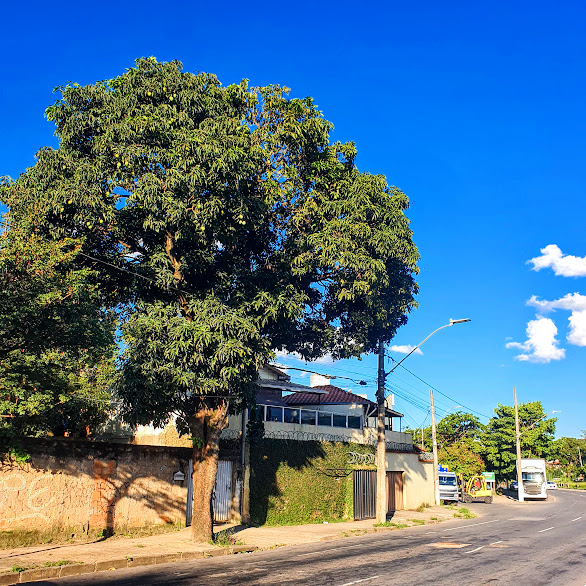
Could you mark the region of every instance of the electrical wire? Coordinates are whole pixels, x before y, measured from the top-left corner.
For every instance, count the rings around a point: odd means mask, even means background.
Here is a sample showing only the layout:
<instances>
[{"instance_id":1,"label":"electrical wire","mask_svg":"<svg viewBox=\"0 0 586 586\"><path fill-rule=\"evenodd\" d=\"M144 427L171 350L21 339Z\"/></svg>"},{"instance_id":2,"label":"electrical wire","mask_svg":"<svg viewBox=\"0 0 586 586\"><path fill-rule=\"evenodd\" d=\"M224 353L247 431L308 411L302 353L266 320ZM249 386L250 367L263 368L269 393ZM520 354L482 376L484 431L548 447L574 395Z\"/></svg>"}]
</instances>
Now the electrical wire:
<instances>
[{"instance_id":1,"label":"electrical wire","mask_svg":"<svg viewBox=\"0 0 586 586\"><path fill-rule=\"evenodd\" d=\"M401 364L400 366L410 374L419 380L427 386L446 398L455 403L459 403L463 407L467 409L471 412L485 418L489 419L491 417L474 410L471 408L452 398L446 394L440 391L430 384L428 383ZM394 362L397 362L390 355L386 355Z\"/></svg>"}]
</instances>

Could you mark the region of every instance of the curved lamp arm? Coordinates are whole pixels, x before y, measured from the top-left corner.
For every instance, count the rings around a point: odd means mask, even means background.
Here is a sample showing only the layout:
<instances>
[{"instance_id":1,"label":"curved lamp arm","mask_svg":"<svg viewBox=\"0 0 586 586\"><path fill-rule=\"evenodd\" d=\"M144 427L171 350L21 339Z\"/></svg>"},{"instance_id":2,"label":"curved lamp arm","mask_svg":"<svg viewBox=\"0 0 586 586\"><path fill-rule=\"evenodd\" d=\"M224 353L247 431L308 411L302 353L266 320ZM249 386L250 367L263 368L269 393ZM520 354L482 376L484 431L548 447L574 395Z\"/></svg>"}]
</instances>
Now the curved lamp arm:
<instances>
[{"instance_id":1,"label":"curved lamp arm","mask_svg":"<svg viewBox=\"0 0 586 586\"><path fill-rule=\"evenodd\" d=\"M447 327L450 327L456 324L463 323L471 321L468 317L463 319L450 319L450 323L442 326L438 328L432 332L421 342L416 346L397 363L395 365L389 372L385 373L385 379L390 374L407 358L414 352L428 339L438 331Z\"/></svg>"}]
</instances>

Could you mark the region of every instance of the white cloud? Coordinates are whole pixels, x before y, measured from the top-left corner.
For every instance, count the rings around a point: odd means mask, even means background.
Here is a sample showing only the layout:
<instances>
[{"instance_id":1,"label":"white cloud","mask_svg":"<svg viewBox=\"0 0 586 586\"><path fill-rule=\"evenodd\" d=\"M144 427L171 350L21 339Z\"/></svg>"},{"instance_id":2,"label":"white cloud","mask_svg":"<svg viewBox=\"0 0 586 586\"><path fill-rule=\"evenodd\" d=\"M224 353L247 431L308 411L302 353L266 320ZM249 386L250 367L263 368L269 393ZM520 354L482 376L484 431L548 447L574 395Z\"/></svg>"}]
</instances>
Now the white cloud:
<instances>
[{"instance_id":1,"label":"white cloud","mask_svg":"<svg viewBox=\"0 0 586 586\"><path fill-rule=\"evenodd\" d=\"M408 354L413 350L414 346L410 345L394 345L390 347L390 350L399 353L404 354ZM423 353L418 347L414 352L414 354L424 355L423 354Z\"/></svg>"},{"instance_id":2,"label":"white cloud","mask_svg":"<svg viewBox=\"0 0 586 586\"><path fill-rule=\"evenodd\" d=\"M547 313L559 309L564 309L572 312L568 319L569 323L569 332L566 339L571 344L579 346L586 346L586 296L576 293L568 294L561 298L553 301L539 300L538 296L533 296L527 301L527 305L535 307L543 313Z\"/></svg>"},{"instance_id":3,"label":"white cloud","mask_svg":"<svg viewBox=\"0 0 586 586\"><path fill-rule=\"evenodd\" d=\"M281 359L292 358L298 360L303 361L303 359L300 354L296 353L292 353L280 350L276 350L275 353L275 358Z\"/></svg>"},{"instance_id":4,"label":"white cloud","mask_svg":"<svg viewBox=\"0 0 586 586\"><path fill-rule=\"evenodd\" d=\"M330 365L334 363L334 361L331 355L329 353L316 359L311 361L311 364L326 364Z\"/></svg>"},{"instance_id":5,"label":"white cloud","mask_svg":"<svg viewBox=\"0 0 586 586\"><path fill-rule=\"evenodd\" d=\"M533 264L533 270L538 271L544 268L553 268L555 275L569 277L586 276L586 257L578 257L570 255L564 255L561 250L557 245L551 244L540 250L543 255L532 259L526 262Z\"/></svg>"},{"instance_id":6,"label":"white cloud","mask_svg":"<svg viewBox=\"0 0 586 586\"><path fill-rule=\"evenodd\" d=\"M562 360L565 356L565 350L559 347L556 337L558 330L554 323L551 319L539 316L534 320L530 321L527 325L526 331L528 339L525 343L511 342L506 344L506 349L517 349L522 351L523 353L516 356L516 360L537 363L548 363L554 360Z\"/></svg>"},{"instance_id":7,"label":"white cloud","mask_svg":"<svg viewBox=\"0 0 586 586\"><path fill-rule=\"evenodd\" d=\"M572 311L586 311L586 296L577 293L568 294L558 300L550 301L541 301L538 297L534 295L527 301L527 305L535 307L539 309L543 312L548 312L553 311L556 309L564 309Z\"/></svg>"},{"instance_id":8,"label":"white cloud","mask_svg":"<svg viewBox=\"0 0 586 586\"><path fill-rule=\"evenodd\" d=\"M586 346L586 311L575 312L574 311L569 318L570 330L567 336L568 343L578 346Z\"/></svg>"}]
</instances>

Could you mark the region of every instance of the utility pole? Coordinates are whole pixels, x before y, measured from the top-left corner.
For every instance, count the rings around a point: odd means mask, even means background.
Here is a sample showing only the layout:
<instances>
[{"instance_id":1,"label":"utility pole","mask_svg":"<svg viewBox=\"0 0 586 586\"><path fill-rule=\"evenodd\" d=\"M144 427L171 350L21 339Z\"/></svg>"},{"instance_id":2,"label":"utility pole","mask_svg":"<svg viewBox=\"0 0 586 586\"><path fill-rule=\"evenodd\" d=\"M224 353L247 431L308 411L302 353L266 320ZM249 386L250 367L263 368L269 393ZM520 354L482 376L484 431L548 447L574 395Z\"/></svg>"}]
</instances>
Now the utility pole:
<instances>
[{"instance_id":1,"label":"utility pole","mask_svg":"<svg viewBox=\"0 0 586 586\"><path fill-rule=\"evenodd\" d=\"M386 522L387 506L386 467L385 415L386 411L385 400L385 383L387 376L391 374L397 367L423 344L428 339L438 331L447 327L462 323L469 322L469 318L462 319L450 319L449 323L436 329L430 334L420 343L409 351L400 361L395 364L391 370L385 373L384 368L384 344L382 339L379 339L378 346L378 382L376 395L377 403L377 441L376 462L377 466L376 501L376 517L377 523L382 523ZM439 504L439 482L436 459L434 476L437 480L437 501Z\"/></svg>"},{"instance_id":2,"label":"utility pole","mask_svg":"<svg viewBox=\"0 0 586 586\"><path fill-rule=\"evenodd\" d=\"M432 441L433 463L434 470L433 473L435 506L440 504L439 491L439 479L438 462L437 441L436 436L435 413L433 398L433 389L430 389L431 422L432 432Z\"/></svg>"},{"instance_id":3,"label":"utility pole","mask_svg":"<svg viewBox=\"0 0 586 586\"><path fill-rule=\"evenodd\" d=\"M379 339L378 358L378 383L376 396L377 400L377 450L376 454L377 472L376 495L376 523L386 523L387 507L386 474L386 452L385 429L385 404L384 400L385 380L386 378L384 370L384 343Z\"/></svg>"},{"instance_id":4,"label":"utility pole","mask_svg":"<svg viewBox=\"0 0 586 586\"><path fill-rule=\"evenodd\" d=\"M522 479L521 462L520 433L518 411L516 389L514 386L514 404L515 420L516 442L516 455L517 453L516 461L517 471L518 493L518 502L524 502L523 489Z\"/></svg>"}]
</instances>

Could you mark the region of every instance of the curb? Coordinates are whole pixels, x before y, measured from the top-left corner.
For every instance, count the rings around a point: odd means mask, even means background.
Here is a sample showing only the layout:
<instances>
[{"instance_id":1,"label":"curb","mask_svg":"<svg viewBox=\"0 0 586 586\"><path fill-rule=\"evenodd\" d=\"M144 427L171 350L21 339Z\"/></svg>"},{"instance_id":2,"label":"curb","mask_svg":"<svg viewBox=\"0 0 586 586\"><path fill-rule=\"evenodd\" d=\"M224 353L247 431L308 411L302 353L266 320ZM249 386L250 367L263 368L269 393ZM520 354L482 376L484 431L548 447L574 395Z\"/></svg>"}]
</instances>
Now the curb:
<instances>
[{"instance_id":1,"label":"curb","mask_svg":"<svg viewBox=\"0 0 586 586\"><path fill-rule=\"evenodd\" d=\"M249 553L259 550L254 546L233 546L228 548L154 555L132 556L90 563L72 564L55 567L44 567L34 568L17 573L12 572L0 574L0 586L11 586L17 584L33 583L37 581L119 569L144 566L154 565L229 555L241 553Z\"/></svg>"}]
</instances>

